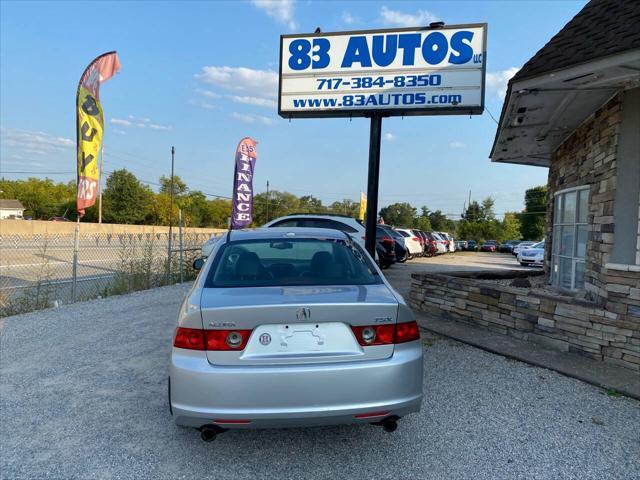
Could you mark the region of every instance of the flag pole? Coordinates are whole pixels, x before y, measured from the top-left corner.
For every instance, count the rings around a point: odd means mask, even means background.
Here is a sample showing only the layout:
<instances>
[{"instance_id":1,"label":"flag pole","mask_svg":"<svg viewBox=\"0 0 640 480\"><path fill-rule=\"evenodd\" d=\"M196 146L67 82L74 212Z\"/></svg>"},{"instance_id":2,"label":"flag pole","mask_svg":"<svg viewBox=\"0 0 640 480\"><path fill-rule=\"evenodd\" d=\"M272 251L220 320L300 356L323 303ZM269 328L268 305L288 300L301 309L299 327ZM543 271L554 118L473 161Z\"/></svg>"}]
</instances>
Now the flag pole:
<instances>
[{"instance_id":1,"label":"flag pole","mask_svg":"<svg viewBox=\"0 0 640 480\"><path fill-rule=\"evenodd\" d=\"M102 194L103 170L104 148L104 140L101 147L101 153L99 167L99 179L98 190L99 216L98 223L101 224L102 222Z\"/></svg>"}]
</instances>

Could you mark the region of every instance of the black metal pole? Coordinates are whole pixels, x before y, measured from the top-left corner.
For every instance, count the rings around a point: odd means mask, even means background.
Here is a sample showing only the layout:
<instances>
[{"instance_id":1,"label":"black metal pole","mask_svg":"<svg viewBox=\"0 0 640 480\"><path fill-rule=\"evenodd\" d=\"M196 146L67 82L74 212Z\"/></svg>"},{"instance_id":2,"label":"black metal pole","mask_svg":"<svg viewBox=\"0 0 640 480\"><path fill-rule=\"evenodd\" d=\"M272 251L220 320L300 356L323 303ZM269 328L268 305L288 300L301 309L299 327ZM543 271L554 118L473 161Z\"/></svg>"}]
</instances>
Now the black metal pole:
<instances>
[{"instance_id":1,"label":"black metal pole","mask_svg":"<svg viewBox=\"0 0 640 480\"><path fill-rule=\"evenodd\" d=\"M267 181L266 184L267 189L266 192L266 220L268 223L269 219L269 204L270 200L269 193L269 181Z\"/></svg>"},{"instance_id":2,"label":"black metal pole","mask_svg":"<svg viewBox=\"0 0 640 480\"><path fill-rule=\"evenodd\" d=\"M378 202L378 193L380 158L381 130L382 116L374 114L371 118L369 152L368 178L367 195L366 224L366 232L365 247L372 257L375 257L376 233Z\"/></svg>"},{"instance_id":3,"label":"black metal pole","mask_svg":"<svg viewBox=\"0 0 640 480\"><path fill-rule=\"evenodd\" d=\"M171 148L171 167L170 190L170 201L169 224L168 249L167 254L168 259L167 268L167 284L171 284L171 276L172 250L172 232L173 220L172 216L173 212L174 192L174 164L175 148L173 145Z\"/></svg>"}]
</instances>

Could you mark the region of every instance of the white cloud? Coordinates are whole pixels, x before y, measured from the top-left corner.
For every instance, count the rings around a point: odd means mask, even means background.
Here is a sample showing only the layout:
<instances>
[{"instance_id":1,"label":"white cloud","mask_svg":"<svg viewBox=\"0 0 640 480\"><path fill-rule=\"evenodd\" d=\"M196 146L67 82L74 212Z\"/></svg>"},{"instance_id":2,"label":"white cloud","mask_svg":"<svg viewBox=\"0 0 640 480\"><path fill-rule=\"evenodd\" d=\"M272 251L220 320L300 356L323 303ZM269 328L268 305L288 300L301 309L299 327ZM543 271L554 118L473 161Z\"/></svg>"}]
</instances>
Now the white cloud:
<instances>
[{"instance_id":1,"label":"white cloud","mask_svg":"<svg viewBox=\"0 0 640 480\"><path fill-rule=\"evenodd\" d=\"M453 141L449 142L449 148L452 149L462 149L466 147L466 144L460 141Z\"/></svg>"},{"instance_id":2,"label":"white cloud","mask_svg":"<svg viewBox=\"0 0 640 480\"><path fill-rule=\"evenodd\" d=\"M216 93L208 90L200 89L196 89L196 92L203 96L207 98L213 99L217 99L222 97L222 95Z\"/></svg>"},{"instance_id":3,"label":"white cloud","mask_svg":"<svg viewBox=\"0 0 640 480\"><path fill-rule=\"evenodd\" d=\"M358 23L360 23L361 19L355 16L351 13L345 10L342 14L342 20L344 24L349 26Z\"/></svg>"},{"instance_id":4,"label":"white cloud","mask_svg":"<svg viewBox=\"0 0 640 480\"><path fill-rule=\"evenodd\" d=\"M272 70L256 70L244 67L232 67L224 66L220 67L212 66L204 66L201 74L196 74L196 78L205 83L215 85L224 89L246 93L256 97L273 98L277 97L278 85L278 74Z\"/></svg>"},{"instance_id":5,"label":"white cloud","mask_svg":"<svg viewBox=\"0 0 640 480\"><path fill-rule=\"evenodd\" d=\"M289 29L293 30L297 27L294 17L294 0L252 0L253 5L264 12L279 23L287 25Z\"/></svg>"},{"instance_id":6,"label":"white cloud","mask_svg":"<svg viewBox=\"0 0 640 480\"><path fill-rule=\"evenodd\" d=\"M516 67L511 67L505 70L494 72L488 72L486 75L486 85L487 89L494 92L496 96L502 100L505 98L508 82L520 69Z\"/></svg>"},{"instance_id":7,"label":"white cloud","mask_svg":"<svg viewBox=\"0 0 640 480\"><path fill-rule=\"evenodd\" d=\"M111 124L125 126L123 127L128 127L132 126L132 122L128 120L115 118L111 118L110 121Z\"/></svg>"},{"instance_id":8,"label":"white cloud","mask_svg":"<svg viewBox=\"0 0 640 480\"><path fill-rule=\"evenodd\" d=\"M410 27L425 26L433 22L438 20L438 17L434 14L426 10L419 10L415 13L412 14L389 9L385 6L381 7L380 15L381 21L386 25L404 27Z\"/></svg>"},{"instance_id":9,"label":"white cloud","mask_svg":"<svg viewBox=\"0 0 640 480\"><path fill-rule=\"evenodd\" d=\"M257 97L249 96L237 96L233 95L230 96L231 100L237 103L247 104L252 105L263 107L277 108L277 103L275 100Z\"/></svg>"},{"instance_id":10,"label":"white cloud","mask_svg":"<svg viewBox=\"0 0 640 480\"><path fill-rule=\"evenodd\" d=\"M65 149L74 147L76 143L72 140L67 138L54 136L43 132L38 132L23 130L0 128L0 144L4 147L12 147L25 153L43 155L64 151Z\"/></svg>"},{"instance_id":11,"label":"white cloud","mask_svg":"<svg viewBox=\"0 0 640 480\"><path fill-rule=\"evenodd\" d=\"M152 120L148 118L136 117L132 115L128 115L127 119L131 120L116 118L111 118L110 123L114 125L118 125L122 127L131 128L129 127L145 128L149 127L150 129L157 130L171 130L173 127L169 125L164 125L156 123L152 123ZM118 131L122 133L122 130Z\"/></svg>"},{"instance_id":12,"label":"white cloud","mask_svg":"<svg viewBox=\"0 0 640 480\"><path fill-rule=\"evenodd\" d=\"M242 122L252 124L259 123L265 125L271 125L275 124L275 120L271 118L259 115L239 113L234 111L231 115L231 117Z\"/></svg>"},{"instance_id":13,"label":"white cloud","mask_svg":"<svg viewBox=\"0 0 640 480\"><path fill-rule=\"evenodd\" d=\"M395 135L391 133L386 133L383 135L383 139L386 141L393 141L397 139L397 135Z\"/></svg>"}]
</instances>

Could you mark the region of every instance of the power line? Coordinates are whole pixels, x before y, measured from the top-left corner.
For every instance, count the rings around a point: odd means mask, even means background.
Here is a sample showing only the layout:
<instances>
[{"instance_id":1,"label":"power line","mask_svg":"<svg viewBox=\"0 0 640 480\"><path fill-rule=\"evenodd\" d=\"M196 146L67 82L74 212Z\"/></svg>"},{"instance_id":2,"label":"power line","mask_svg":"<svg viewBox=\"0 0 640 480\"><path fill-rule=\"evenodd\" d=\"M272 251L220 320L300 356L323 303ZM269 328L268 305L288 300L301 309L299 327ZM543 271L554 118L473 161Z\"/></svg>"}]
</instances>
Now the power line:
<instances>
[{"instance_id":1,"label":"power line","mask_svg":"<svg viewBox=\"0 0 640 480\"><path fill-rule=\"evenodd\" d=\"M496 124L497 125L499 125L499 123L495 118L487 106L485 104L485 108L487 112L491 118Z\"/></svg>"}]
</instances>

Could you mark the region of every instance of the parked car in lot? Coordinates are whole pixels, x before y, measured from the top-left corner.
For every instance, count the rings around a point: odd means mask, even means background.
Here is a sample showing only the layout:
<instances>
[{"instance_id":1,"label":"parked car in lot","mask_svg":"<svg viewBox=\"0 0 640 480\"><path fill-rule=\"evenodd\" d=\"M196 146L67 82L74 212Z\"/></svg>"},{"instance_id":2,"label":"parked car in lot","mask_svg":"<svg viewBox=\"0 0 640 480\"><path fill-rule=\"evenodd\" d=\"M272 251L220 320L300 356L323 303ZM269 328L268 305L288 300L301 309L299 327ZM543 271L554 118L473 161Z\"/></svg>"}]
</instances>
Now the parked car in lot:
<instances>
[{"instance_id":1,"label":"parked car in lot","mask_svg":"<svg viewBox=\"0 0 640 480\"><path fill-rule=\"evenodd\" d=\"M384 269L389 267L397 261L396 244L395 239L388 233L386 228L380 225L376 225L376 250L380 267Z\"/></svg>"},{"instance_id":2,"label":"parked car in lot","mask_svg":"<svg viewBox=\"0 0 640 480\"><path fill-rule=\"evenodd\" d=\"M290 227L312 228L326 228L339 230L347 233L364 248L365 244L365 226L352 217L332 214L332 215L304 213L299 214L292 214L274 219L262 225L269 228L273 227L292 228Z\"/></svg>"},{"instance_id":3,"label":"parked car in lot","mask_svg":"<svg viewBox=\"0 0 640 480\"><path fill-rule=\"evenodd\" d=\"M446 232L436 232L445 240L447 248L447 251L452 253L455 252L456 247L454 238L448 233Z\"/></svg>"},{"instance_id":4,"label":"parked car in lot","mask_svg":"<svg viewBox=\"0 0 640 480\"><path fill-rule=\"evenodd\" d=\"M540 242L535 244L531 247L526 249L521 250L517 255L517 259L521 266L532 266L543 267L544 263L545 241Z\"/></svg>"},{"instance_id":5,"label":"parked car in lot","mask_svg":"<svg viewBox=\"0 0 640 480\"><path fill-rule=\"evenodd\" d=\"M222 236L222 234L217 234L219 235L214 235L207 240L203 245L201 249L202 255L205 259L209 257L217 241L219 241Z\"/></svg>"},{"instance_id":6,"label":"parked car in lot","mask_svg":"<svg viewBox=\"0 0 640 480\"><path fill-rule=\"evenodd\" d=\"M426 253L425 251L427 240L425 233L420 230L416 229L411 229L411 231L417 238L423 249L423 254Z\"/></svg>"},{"instance_id":7,"label":"parked car in lot","mask_svg":"<svg viewBox=\"0 0 640 480\"><path fill-rule=\"evenodd\" d=\"M493 240L488 240L483 243L480 248L480 251L487 252L496 252L498 244L497 241Z\"/></svg>"},{"instance_id":8,"label":"parked car in lot","mask_svg":"<svg viewBox=\"0 0 640 480\"><path fill-rule=\"evenodd\" d=\"M478 245L476 241L474 240L468 240L466 250L469 251L477 251L478 247Z\"/></svg>"},{"instance_id":9,"label":"parked car in lot","mask_svg":"<svg viewBox=\"0 0 640 480\"><path fill-rule=\"evenodd\" d=\"M458 240L454 243L456 243L456 250L464 251L467 250L467 245L468 245L467 241L462 240Z\"/></svg>"},{"instance_id":10,"label":"parked car in lot","mask_svg":"<svg viewBox=\"0 0 640 480\"><path fill-rule=\"evenodd\" d=\"M412 313L402 297L394 291L366 251L342 232L305 228L269 228L231 232L216 243L209 261L196 260L193 266L203 268L181 307L170 360L168 393L170 409L176 424L199 429L203 440L211 441L228 429L239 429L370 423L383 426L386 431L395 431L399 419L420 409L422 398L422 347L419 330Z\"/></svg>"},{"instance_id":11,"label":"parked car in lot","mask_svg":"<svg viewBox=\"0 0 640 480\"><path fill-rule=\"evenodd\" d=\"M379 227L384 229L388 235L392 237L395 243L395 247L396 261L399 263L403 263L407 261L409 257L409 252L406 246L405 241L405 237L401 235L398 231L391 227L386 225L380 225Z\"/></svg>"},{"instance_id":12,"label":"parked car in lot","mask_svg":"<svg viewBox=\"0 0 640 480\"><path fill-rule=\"evenodd\" d=\"M417 256L421 256L424 254L424 250L423 243L420 242L420 238L410 229L396 228L395 230L404 237L405 241L405 245L409 252L409 258L413 258Z\"/></svg>"},{"instance_id":13,"label":"parked car in lot","mask_svg":"<svg viewBox=\"0 0 640 480\"><path fill-rule=\"evenodd\" d=\"M437 232L429 232L430 234L434 239L436 243L436 254L443 254L448 252L449 250L448 245L448 241L444 238Z\"/></svg>"},{"instance_id":14,"label":"parked car in lot","mask_svg":"<svg viewBox=\"0 0 640 480\"><path fill-rule=\"evenodd\" d=\"M514 248L521 242L517 240L507 240L499 245L498 247L498 251L502 253L512 253Z\"/></svg>"},{"instance_id":15,"label":"parked car in lot","mask_svg":"<svg viewBox=\"0 0 640 480\"><path fill-rule=\"evenodd\" d=\"M516 257L520 251L530 248L538 242L528 241L523 241L513 248L512 253Z\"/></svg>"}]
</instances>

